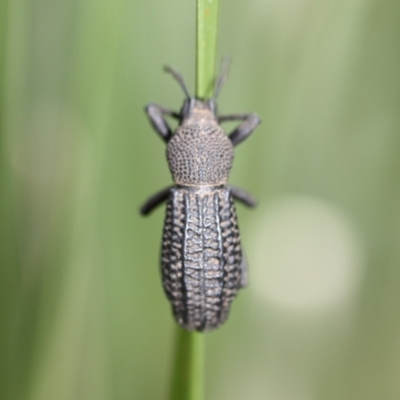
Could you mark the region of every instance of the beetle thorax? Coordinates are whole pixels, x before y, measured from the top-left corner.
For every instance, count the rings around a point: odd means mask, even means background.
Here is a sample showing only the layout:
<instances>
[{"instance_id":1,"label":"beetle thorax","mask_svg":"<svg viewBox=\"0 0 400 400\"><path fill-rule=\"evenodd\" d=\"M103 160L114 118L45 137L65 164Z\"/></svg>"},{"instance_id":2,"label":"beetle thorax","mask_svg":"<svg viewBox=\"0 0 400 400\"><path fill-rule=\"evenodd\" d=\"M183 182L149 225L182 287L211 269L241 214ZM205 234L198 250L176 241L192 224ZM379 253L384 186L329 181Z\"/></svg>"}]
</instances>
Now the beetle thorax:
<instances>
[{"instance_id":1,"label":"beetle thorax","mask_svg":"<svg viewBox=\"0 0 400 400\"><path fill-rule=\"evenodd\" d=\"M205 185L223 185L227 182L233 159L233 147L230 140L226 135L215 119L208 110L198 110L198 112L193 112L188 118L184 119L169 142L167 148L167 158L169 166L173 179L176 184L188 186Z\"/></svg>"}]
</instances>

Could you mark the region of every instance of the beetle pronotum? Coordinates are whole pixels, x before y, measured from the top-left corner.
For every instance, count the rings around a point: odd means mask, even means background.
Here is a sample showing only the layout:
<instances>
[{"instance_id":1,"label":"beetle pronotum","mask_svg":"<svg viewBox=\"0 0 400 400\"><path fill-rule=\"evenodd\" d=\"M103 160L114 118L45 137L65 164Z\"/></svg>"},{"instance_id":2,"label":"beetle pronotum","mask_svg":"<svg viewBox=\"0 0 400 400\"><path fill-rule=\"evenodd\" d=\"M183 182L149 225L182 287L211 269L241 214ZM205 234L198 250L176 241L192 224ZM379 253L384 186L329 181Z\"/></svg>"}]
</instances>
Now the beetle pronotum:
<instances>
[{"instance_id":1,"label":"beetle pronotum","mask_svg":"<svg viewBox=\"0 0 400 400\"><path fill-rule=\"evenodd\" d=\"M234 156L234 147L247 138L261 122L256 114L237 114L221 116L217 114L216 100L227 74L227 67L224 68L218 80L213 98L202 99L191 96L181 75L171 67L165 67L165 71L171 73L181 86L186 96L180 112L175 112L155 104L149 104L145 109L151 124L155 130L167 144L166 154L174 185L162 190L150 198L141 208L141 214L146 215L165 200L167 202L162 243L161 268L162 279L165 292L171 303L174 316L179 325L188 330L207 331L220 326L228 317L230 306L239 289L247 285L247 265L242 251L238 229L234 200L238 200L250 207L256 206L255 200L247 193L240 189L226 185ZM220 124L227 121L243 121L227 136ZM171 117L178 120L178 126L174 133L164 117Z\"/></svg>"}]
</instances>

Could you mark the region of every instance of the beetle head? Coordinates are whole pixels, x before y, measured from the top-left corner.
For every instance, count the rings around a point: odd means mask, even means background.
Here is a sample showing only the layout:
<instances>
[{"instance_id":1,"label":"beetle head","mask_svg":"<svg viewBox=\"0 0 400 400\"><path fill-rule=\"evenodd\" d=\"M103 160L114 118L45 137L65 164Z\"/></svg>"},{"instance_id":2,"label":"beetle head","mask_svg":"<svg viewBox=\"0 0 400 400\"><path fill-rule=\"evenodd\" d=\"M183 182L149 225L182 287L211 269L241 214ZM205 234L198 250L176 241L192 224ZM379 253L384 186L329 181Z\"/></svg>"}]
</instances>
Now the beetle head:
<instances>
[{"instance_id":1,"label":"beetle head","mask_svg":"<svg viewBox=\"0 0 400 400\"><path fill-rule=\"evenodd\" d=\"M165 66L164 70L172 75L182 88L186 96L180 112L181 121L192 116L206 117L211 118L218 119L217 114L217 107L216 100L227 77L230 61L230 59L225 57L222 63L221 72L216 84L213 97L206 99L195 98L190 95L182 75L170 66Z\"/></svg>"},{"instance_id":2,"label":"beetle head","mask_svg":"<svg viewBox=\"0 0 400 400\"><path fill-rule=\"evenodd\" d=\"M213 119L217 120L217 106L215 101L213 98L204 100L192 97L185 99L180 112L181 121L193 117Z\"/></svg>"}]
</instances>

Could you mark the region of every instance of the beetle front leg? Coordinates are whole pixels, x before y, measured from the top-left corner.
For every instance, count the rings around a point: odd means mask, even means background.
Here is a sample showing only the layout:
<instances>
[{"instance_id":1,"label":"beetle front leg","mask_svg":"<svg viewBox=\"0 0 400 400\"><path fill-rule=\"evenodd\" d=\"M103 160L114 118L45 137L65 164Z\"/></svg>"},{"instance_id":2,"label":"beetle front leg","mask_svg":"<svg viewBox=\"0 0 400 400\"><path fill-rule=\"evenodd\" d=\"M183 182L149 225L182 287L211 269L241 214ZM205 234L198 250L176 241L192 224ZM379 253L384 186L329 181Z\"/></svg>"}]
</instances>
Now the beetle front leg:
<instances>
[{"instance_id":1,"label":"beetle front leg","mask_svg":"<svg viewBox=\"0 0 400 400\"><path fill-rule=\"evenodd\" d=\"M235 121L239 120L244 121L228 135L233 145L235 146L246 139L255 129L261 122L261 120L256 114L250 113L252 114L236 114L223 116L219 117L219 122Z\"/></svg>"},{"instance_id":2,"label":"beetle front leg","mask_svg":"<svg viewBox=\"0 0 400 400\"><path fill-rule=\"evenodd\" d=\"M172 136L172 131L166 120L163 116L169 116L173 118L179 119L180 115L173 111L160 106L156 104L151 103L145 107L145 111L147 115L152 126L165 142L168 142Z\"/></svg>"},{"instance_id":3,"label":"beetle front leg","mask_svg":"<svg viewBox=\"0 0 400 400\"><path fill-rule=\"evenodd\" d=\"M242 260L240 265L241 275L239 286L239 288L245 288L247 285L248 287L248 268L247 259L245 254L243 250L242 251Z\"/></svg>"},{"instance_id":4,"label":"beetle front leg","mask_svg":"<svg viewBox=\"0 0 400 400\"><path fill-rule=\"evenodd\" d=\"M141 214L143 215L147 215L163 202L167 200L170 190L173 187L171 186L168 187L163 189L152 196L144 203L140 209Z\"/></svg>"},{"instance_id":5,"label":"beetle front leg","mask_svg":"<svg viewBox=\"0 0 400 400\"><path fill-rule=\"evenodd\" d=\"M229 187L229 189L231 193L233 198L238 201L249 207L254 207L257 205L257 201L247 192L242 189L235 187Z\"/></svg>"}]
</instances>

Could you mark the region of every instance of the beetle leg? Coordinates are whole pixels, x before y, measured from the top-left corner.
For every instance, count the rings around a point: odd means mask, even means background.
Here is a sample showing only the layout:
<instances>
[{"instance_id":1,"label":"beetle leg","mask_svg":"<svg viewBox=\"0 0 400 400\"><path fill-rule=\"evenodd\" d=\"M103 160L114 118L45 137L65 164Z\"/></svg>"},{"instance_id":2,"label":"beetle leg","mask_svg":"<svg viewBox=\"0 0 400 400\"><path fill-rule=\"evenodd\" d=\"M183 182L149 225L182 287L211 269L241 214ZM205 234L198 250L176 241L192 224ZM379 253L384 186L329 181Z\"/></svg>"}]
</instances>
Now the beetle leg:
<instances>
[{"instance_id":1,"label":"beetle leg","mask_svg":"<svg viewBox=\"0 0 400 400\"><path fill-rule=\"evenodd\" d=\"M222 116L218 118L219 122L234 121L239 120L243 122L228 135L233 145L235 146L246 139L255 129L261 122L261 119L255 114L237 114Z\"/></svg>"},{"instance_id":2,"label":"beetle leg","mask_svg":"<svg viewBox=\"0 0 400 400\"><path fill-rule=\"evenodd\" d=\"M240 282L239 284L239 288L243 288L247 286L248 286L248 268L247 259L245 254L242 249L242 258L240 266L241 274Z\"/></svg>"},{"instance_id":3,"label":"beetle leg","mask_svg":"<svg viewBox=\"0 0 400 400\"><path fill-rule=\"evenodd\" d=\"M257 205L257 201L247 192L242 189L235 187L229 187L229 189L234 199L239 201L245 205L249 207L254 207Z\"/></svg>"},{"instance_id":4,"label":"beetle leg","mask_svg":"<svg viewBox=\"0 0 400 400\"><path fill-rule=\"evenodd\" d=\"M172 136L172 131L166 120L163 116L169 116L176 119L180 118L179 114L173 111L155 104L151 103L145 107L145 111L148 117L151 124L155 130L161 137L165 142L168 142Z\"/></svg>"},{"instance_id":5,"label":"beetle leg","mask_svg":"<svg viewBox=\"0 0 400 400\"><path fill-rule=\"evenodd\" d=\"M143 215L147 215L163 202L167 200L170 190L173 187L171 186L168 187L163 189L152 196L144 203L140 209L140 213Z\"/></svg>"}]
</instances>

